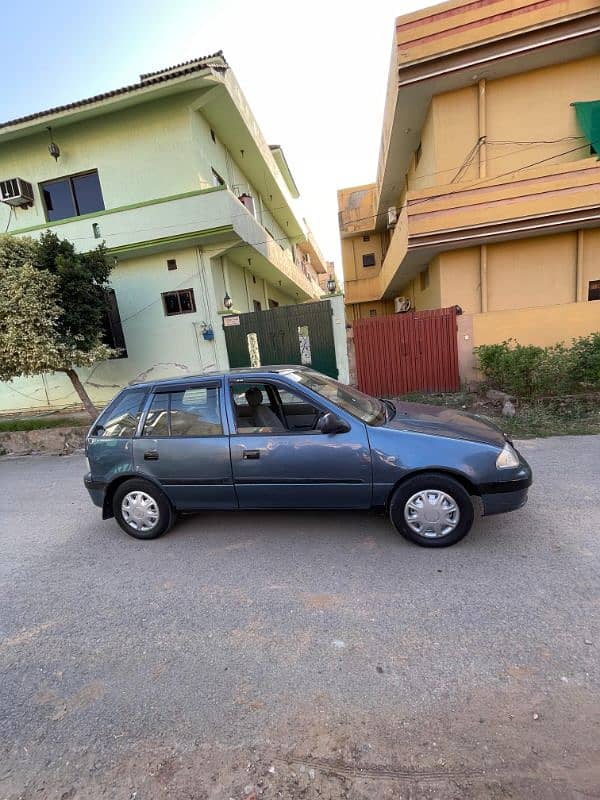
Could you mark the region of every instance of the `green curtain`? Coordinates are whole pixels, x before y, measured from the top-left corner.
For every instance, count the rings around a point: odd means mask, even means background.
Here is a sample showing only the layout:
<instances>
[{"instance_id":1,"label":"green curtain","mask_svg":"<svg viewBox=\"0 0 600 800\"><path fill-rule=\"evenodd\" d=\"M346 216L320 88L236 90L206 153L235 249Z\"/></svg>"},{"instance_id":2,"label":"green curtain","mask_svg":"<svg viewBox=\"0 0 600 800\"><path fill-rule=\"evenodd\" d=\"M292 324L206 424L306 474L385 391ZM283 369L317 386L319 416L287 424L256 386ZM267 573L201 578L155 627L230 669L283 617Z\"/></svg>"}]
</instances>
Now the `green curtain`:
<instances>
[{"instance_id":1,"label":"green curtain","mask_svg":"<svg viewBox=\"0 0 600 800\"><path fill-rule=\"evenodd\" d=\"M584 134L596 152L600 157L600 100L588 102L576 102L572 104L575 108L578 122Z\"/></svg>"}]
</instances>

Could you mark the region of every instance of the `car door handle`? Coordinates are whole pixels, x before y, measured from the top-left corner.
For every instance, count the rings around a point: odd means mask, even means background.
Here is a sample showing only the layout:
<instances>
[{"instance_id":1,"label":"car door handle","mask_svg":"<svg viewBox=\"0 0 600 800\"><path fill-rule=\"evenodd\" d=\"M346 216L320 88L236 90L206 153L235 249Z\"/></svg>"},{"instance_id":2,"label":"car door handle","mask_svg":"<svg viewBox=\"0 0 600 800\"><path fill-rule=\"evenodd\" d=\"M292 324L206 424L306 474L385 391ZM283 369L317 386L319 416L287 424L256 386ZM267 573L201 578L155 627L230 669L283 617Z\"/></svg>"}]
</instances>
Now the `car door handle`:
<instances>
[{"instance_id":1,"label":"car door handle","mask_svg":"<svg viewBox=\"0 0 600 800\"><path fill-rule=\"evenodd\" d=\"M144 451L144 460L150 461L154 461L159 460L159 455L158 451L154 450Z\"/></svg>"},{"instance_id":2,"label":"car door handle","mask_svg":"<svg viewBox=\"0 0 600 800\"><path fill-rule=\"evenodd\" d=\"M246 450L243 454L243 459L250 460L255 460L260 458L260 451L258 450Z\"/></svg>"}]
</instances>

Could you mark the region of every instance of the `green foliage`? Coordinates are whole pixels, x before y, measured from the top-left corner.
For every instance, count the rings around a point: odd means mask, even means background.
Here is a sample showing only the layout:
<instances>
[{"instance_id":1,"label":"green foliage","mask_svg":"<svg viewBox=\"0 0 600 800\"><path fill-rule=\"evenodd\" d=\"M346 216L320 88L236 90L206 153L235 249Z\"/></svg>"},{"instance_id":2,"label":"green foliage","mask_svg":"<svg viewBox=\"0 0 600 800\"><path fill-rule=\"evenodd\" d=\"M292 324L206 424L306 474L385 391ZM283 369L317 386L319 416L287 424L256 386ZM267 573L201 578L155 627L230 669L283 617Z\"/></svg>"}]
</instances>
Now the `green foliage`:
<instances>
[{"instance_id":1,"label":"green foliage","mask_svg":"<svg viewBox=\"0 0 600 800\"><path fill-rule=\"evenodd\" d=\"M53 232L47 231L41 235L38 245L36 267L55 276L57 280L58 303L62 310L59 326L60 335L63 345L72 351L82 354L97 350L104 316L107 307L105 291L110 274L110 268L103 243L93 251L86 253L77 253L69 240L62 240ZM81 365L81 355L73 363Z\"/></svg>"},{"instance_id":2,"label":"green foliage","mask_svg":"<svg viewBox=\"0 0 600 800\"><path fill-rule=\"evenodd\" d=\"M24 237L0 236L0 380L54 371L66 371L88 412L93 416L96 411L72 367L91 365L111 357L114 352L102 342L103 318L106 311L106 288L110 270L103 244L91 253L77 253L71 243L48 231L38 241Z\"/></svg>"},{"instance_id":3,"label":"green foliage","mask_svg":"<svg viewBox=\"0 0 600 800\"><path fill-rule=\"evenodd\" d=\"M474 351L478 357L480 366L489 387L501 390L520 398L548 397L600 388L600 332L574 340L570 349L563 343L543 348L530 345L521 345L512 340L505 341L500 344L478 346Z\"/></svg>"},{"instance_id":4,"label":"green foliage","mask_svg":"<svg viewBox=\"0 0 600 800\"><path fill-rule=\"evenodd\" d=\"M89 421L71 417L57 417L55 418L17 419L0 421L0 432L7 432L26 431L60 427L81 427L89 425Z\"/></svg>"}]
</instances>

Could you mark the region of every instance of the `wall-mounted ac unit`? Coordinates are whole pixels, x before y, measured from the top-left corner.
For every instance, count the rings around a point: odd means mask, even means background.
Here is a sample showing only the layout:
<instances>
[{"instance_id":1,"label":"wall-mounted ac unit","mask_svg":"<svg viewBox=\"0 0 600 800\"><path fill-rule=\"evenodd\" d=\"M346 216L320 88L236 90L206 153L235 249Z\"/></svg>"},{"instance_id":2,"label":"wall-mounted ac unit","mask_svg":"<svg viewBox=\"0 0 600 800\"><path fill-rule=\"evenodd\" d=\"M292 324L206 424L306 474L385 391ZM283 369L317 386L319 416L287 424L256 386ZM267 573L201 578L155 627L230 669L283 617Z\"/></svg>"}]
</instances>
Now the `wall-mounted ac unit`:
<instances>
[{"instance_id":1,"label":"wall-mounted ac unit","mask_svg":"<svg viewBox=\"0 0 600 800\"><path fill-rule=\"evenodd\" d=\"M12 178L0 182L0 201L9 205L17 207L28 207L32 205L34 201L33 188L30 183L20 178Z\"/></svg>"},{"instance_id":2,"label":"wall-mounted ac unit","mask_svg":"<svg viewBox=\"0 0 600 800\"><path fill-rule=\"evenodd\" d=\"M401 296L394 298L394 307L395 313L405 313L409 311L411 307L411 302L409 298Z\"/></svg>"},{"instance_id":3,"label":"wall-mounted ac unit","mask_svg":"<svg viewBox=\"0 0 600 800\"><path fill-rule=\"evenodd\" d=\"M387 215L388 219L387 220L387 227L388 229L392 228L396 225L398 216L396 206L391 206L393 207L388 208Z\"/></svg>"}]
</instances>

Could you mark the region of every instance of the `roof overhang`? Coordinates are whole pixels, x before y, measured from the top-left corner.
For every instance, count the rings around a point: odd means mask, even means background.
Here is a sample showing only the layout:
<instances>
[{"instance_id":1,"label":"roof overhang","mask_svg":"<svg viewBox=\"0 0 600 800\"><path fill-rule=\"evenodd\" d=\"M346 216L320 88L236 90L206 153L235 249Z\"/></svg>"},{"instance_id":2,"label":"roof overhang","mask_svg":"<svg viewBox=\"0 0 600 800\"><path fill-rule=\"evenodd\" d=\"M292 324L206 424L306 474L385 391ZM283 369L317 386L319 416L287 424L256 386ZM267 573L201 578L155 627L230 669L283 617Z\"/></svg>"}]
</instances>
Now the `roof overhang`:
<instances>
[{"instance_id":1,"label":"roof overhang","mask_svg":"<svg viewBox=\"0 0 600 800\"><path fill-rule=\"evenodd\" d=\"M297 199L299 198L300 194L290 169L283 150L280 145L270 145L269 147L285 181L292 198Z\"/></svg>"},{"instance_id":2,"label":"roof overhang","mask_svg":"<svg viewBox=\"0 0 600 800\"><path fill-rule=\"evenodd\" d=\"M509 34L421 60L395 66L391 71L384 118L391 122L384 130L379 159L377 211L378 227L385 224L385 211L396 202L398 194L398 176L408 173L413 152L418 148L422 128L433 96L477 83L482 78L492 80L562 62L579 59L600 53L600 9L596 8L549 23Z\"/></svg>"}]
</instances>

